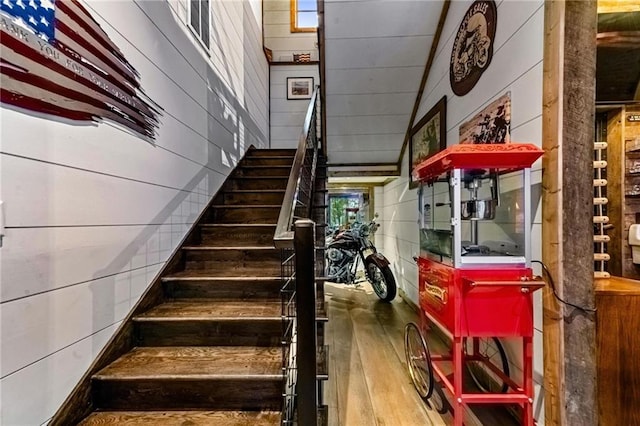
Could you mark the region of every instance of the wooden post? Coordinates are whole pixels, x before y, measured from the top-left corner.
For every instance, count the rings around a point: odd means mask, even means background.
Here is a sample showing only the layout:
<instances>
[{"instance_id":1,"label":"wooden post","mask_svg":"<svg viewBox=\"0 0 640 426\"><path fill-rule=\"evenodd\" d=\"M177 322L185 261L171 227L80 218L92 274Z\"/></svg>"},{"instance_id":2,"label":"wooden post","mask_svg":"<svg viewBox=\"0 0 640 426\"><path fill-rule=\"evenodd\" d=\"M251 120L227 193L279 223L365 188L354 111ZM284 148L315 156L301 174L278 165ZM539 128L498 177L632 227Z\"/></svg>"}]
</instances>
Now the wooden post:
<instances>
[{"instance_id":1,"label":"wooden post","mask_svg":"<svg viewBox=\"0 0 640 426\"><path fill-rule=\"evenodd\" d=\"M566 301L588 308L594 307L592 220L593 203L592 166L594 136L597 4L595 0L545 2L545 34L543 98L543 147L546 151L543 161L543 260L548 266L555 282L557 293ZM549 287L544 291L544 361L545 415L546 425L597 425L595 345L595 316L558 302Z\"/></svg>"},{"instance_id":2,"label":"wooden post","mask_svg":"<svg viewBox=\"0 0 640 426\"><path fill-rule=\"evenodd\" d=\"M317 426L318 397L316 361L317 333L316 322L315 257L315 223L308 219L300 219L295 222L294 244L295 256L296 290L297 342L297 381L296 388L298 412L298 425Z\"/></svg>"}]
</instances>

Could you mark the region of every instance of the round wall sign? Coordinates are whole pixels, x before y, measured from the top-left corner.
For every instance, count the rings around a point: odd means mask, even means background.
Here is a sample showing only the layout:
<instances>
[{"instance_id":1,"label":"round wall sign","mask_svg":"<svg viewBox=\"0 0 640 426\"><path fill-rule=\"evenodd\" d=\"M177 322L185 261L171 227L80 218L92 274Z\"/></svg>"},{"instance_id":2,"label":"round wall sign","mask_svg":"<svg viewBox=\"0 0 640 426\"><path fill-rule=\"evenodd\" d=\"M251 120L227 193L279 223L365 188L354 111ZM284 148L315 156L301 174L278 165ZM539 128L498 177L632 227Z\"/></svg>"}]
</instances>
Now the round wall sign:
<instances>
[{"instance_id":1,"label":"round wall sign","mask_svg":"<svg viewBox=\"0 0 640 426\"><path fill-rule=\"evenodd\" d=\"M475 86L483 72L487 69L492 59L497 17L497 9L494 0L477 0L470 7L466 13L455 37L450 63L450 81L454 93L459 96L465 95Z\"/></svg>"}]
</instances>

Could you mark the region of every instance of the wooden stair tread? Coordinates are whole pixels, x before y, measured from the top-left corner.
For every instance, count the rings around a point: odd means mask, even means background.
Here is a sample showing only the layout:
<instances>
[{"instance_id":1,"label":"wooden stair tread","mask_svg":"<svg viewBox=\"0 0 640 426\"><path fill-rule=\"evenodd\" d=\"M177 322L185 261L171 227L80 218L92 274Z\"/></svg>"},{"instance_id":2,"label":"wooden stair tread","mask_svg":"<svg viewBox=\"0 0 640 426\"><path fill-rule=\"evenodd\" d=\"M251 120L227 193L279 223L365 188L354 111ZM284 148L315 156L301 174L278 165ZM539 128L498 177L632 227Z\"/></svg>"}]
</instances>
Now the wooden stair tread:
<instances>
[{"instance_id":1,"label":"wooden stair tread","mask_svg":"<svg viewBox=\"0 0 640 426\"><path fill-rule=\"evenodd\" d=\"M261 169L291 169L291 165L241 165L240 167L244 168ZM283 157L286 158L290 158L288 157Z\"/></svg>"},{"instance_id":2,"label":"wooden stair tread","mask_svg":"<svg viewBox=\"0 0 640 426\"><path fill-rule=\"evenodd\" d=\"M102 426L106 425L137 426L175 426L179 425L200 426L265 426L280 425L281 413L276 411L248 411L227 410L223 411L116 411L94 412L77 426Z\"/></svg>"},{"instance_id":3,"label":"wooden stair tread","mask_svg":"<svg viewBox=\"0 0 640 426\"><path fill-rule=\"evenodd\" d=\"M270 300L228 300L206 299L181 299L160 304L141 314L134 317L134 321L170 320L174 321L187 320L229 320L274 319L281 320L281 302Z\"/></svg>"},{"instance_id":4,"label":"wooden stair tread","mask_svg":"<svg viewBox=\"0 0 640 426\"><path fill-rule=\"evenodd\" d=\"M276 179L283 180L288 180L290 176L233 176L229 178L232 179L238 179L259 180Z\"/></svg>"},{"instance_id":5,"label":"wooden stair tread","mask_svg":"<svg viewBox=\"0 0 640 426\"><path fill-rule=\"evenodd\" d=\"M189 269L172 274L174 276L210 277L225 278L234 279L232 278L243 277L248 278L255 277L276 278L280 278L280 269L275 270L265 270L263 266L250 267L235 268L231 273L228 268L224 269L218 268L214 269L210 268L196 269Z\"/></svg>"},{"instance_id":6,"label":"wooden stair tread","mask_svg":"<svg viewBox=\"0 0 640 426\"><path fill-rule=\"evenodd\" d=\"M204 227L232 227L230 228L237 227L275 227L278 225L275 223L202 223L197 226Z\"/></svg>"},{"instance_id":7,"label":"wooden stair tread","mask_svg":"<svg viewBox=\"0 0 640 426\"><path fill-rule=\"evenodd\" d=\"M197 225L202 228L242 228L246 227L259 228L271 228L275 229L278 224L276 223L201 223Z\"/></svg>"},{"instance_id":8,"label":"wooden stair tread","mask_svg":"<svg viewBox=\"0 0 640 426\"><path fill-rule=\"evenodd\" d=\"M209 208L218 209L245 209L268 208L280 208L283 206L280 204L220 204L216 205L213 205Z\"/></svg>"},{"instance_id":9,"label":"wooden stair tread","mask_svg":"<svg viewBox=\"0 0 640 426\"><path fill-rule=\"evenodd\" d=\"M257 189L253 190L241 189L225 189L227 190L222 190L222 192L229 193L285 193L287 189Z\"/></svg>"},{"instance_id":10,"label":"wooden stair tread","mask_svg":"<svg viewBox=\"0 0 640 426\"><path fill-rule=\"evenodd\" d=\"M97 380L171 379L180 378L207 379L252 379L259 378L280 380L282 376L282 349L278 346L269 347L255 346L217 346L211 347L199 346L175 347L138 347L125 354L92 377Z\"/></svg>"},{"instance_id":11,"label":"wooden stair tread","mask_svg":"<svg viewBox=\"0 0 640 426\"><path fill-rule=\"evenodd\" d=\"M267 282L282 281L280 277L225 277L215 276L199 275L195 276L193 272L181 271L161 278L163 282L171 281L218 281L222 282L233 281L237 281L239 284L245 282L256 282L254 281Z\"/></svg>"},{"instance_id":12,"label":"wooden stair tread","mask_svg":"<svg viewBox=\"0 0 640 426\"><path fill-rule=\"evenodd\" d=\"M275 159L291 159L295 158L295 155L276 155L270 156L252 155L248 153L245 158L248 159L262 159L266 158Z\"/></svg>"},{"instance_id":13,"label":"wooden stair tread","mask_svg":"<svg viewBox=\"0 0 640 426\"><path fill-rule=\"evenodd\" d=\"M200 245L195 246L183 246L182 249L185 250L210 250L214 251L235 250L235 251L240 250L265 251L269 251L276 250L275 246L216 246Z\"/></svg>"}]
</instances>

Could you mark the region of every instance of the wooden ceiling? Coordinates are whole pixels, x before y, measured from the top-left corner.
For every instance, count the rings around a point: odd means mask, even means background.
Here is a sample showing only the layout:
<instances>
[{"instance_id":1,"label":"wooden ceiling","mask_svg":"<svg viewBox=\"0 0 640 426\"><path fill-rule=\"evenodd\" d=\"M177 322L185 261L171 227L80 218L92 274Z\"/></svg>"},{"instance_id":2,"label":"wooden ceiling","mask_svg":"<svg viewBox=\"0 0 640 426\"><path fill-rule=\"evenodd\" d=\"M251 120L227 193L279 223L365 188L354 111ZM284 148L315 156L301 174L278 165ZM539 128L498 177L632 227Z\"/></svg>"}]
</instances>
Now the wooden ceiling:
<instances>
[{"instance_id":1,"label":"wooden ceiling","mask_svg":"<svg viewBox=\"0 0 640 426\"><path fill-rule=\"evenodd\" d=\"M612 6L605 8L600 6L598 11L616 11L612 13L599 13L598 18L596 92L596 99L598 103L617 102L628 102L640 99L640 5L636 4L634 12L617 12ZM631 2L617 2L626 7L621 10L626 10Z\"/></svg>"}]
</instances>

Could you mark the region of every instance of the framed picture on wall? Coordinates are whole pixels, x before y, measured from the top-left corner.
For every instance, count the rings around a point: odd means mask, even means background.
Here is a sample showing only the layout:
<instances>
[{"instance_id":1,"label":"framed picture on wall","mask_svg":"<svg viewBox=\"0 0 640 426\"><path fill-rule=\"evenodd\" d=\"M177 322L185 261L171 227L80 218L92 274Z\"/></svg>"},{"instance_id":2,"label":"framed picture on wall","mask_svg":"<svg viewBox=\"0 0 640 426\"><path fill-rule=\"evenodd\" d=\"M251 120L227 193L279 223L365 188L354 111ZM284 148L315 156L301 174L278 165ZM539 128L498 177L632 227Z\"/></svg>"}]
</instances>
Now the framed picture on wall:
<instances>
[{"instance_id":1,"label":"framed picture on wall","mask_svg":"<svg viewBox=\"0 0 640 426\"><path fill-rule=\"evenodd\" d=\"M507 92L496 100L491 103L470 119L461 124L459 128L459 143L464 144L498 144L509 143L511 139L510 133L511 117L511 97L510 92Z\"/></svg>"},{"instance_id":2,"label":"framed picture on wall","mask_svg":"<svg viewBox=\"0 0 640 426\"><path fill-rule=\"evenodd\" d=\"M314 77L287 77L287 100L310 99L312 95L314 86Z\"/></svg>"},{"instance_id":3,"label":"framed picture on wall","mask_svg":"<svg viewBox=\"0 0 640 426\"><path fill-rule=\"evenodd\" d=\"M409 188L416 188L418 183L414 181L412 173L416 166L428 158L446 148L446 96L442 97L411 130L409 144Z\"/></svg>"}]
</instances>

